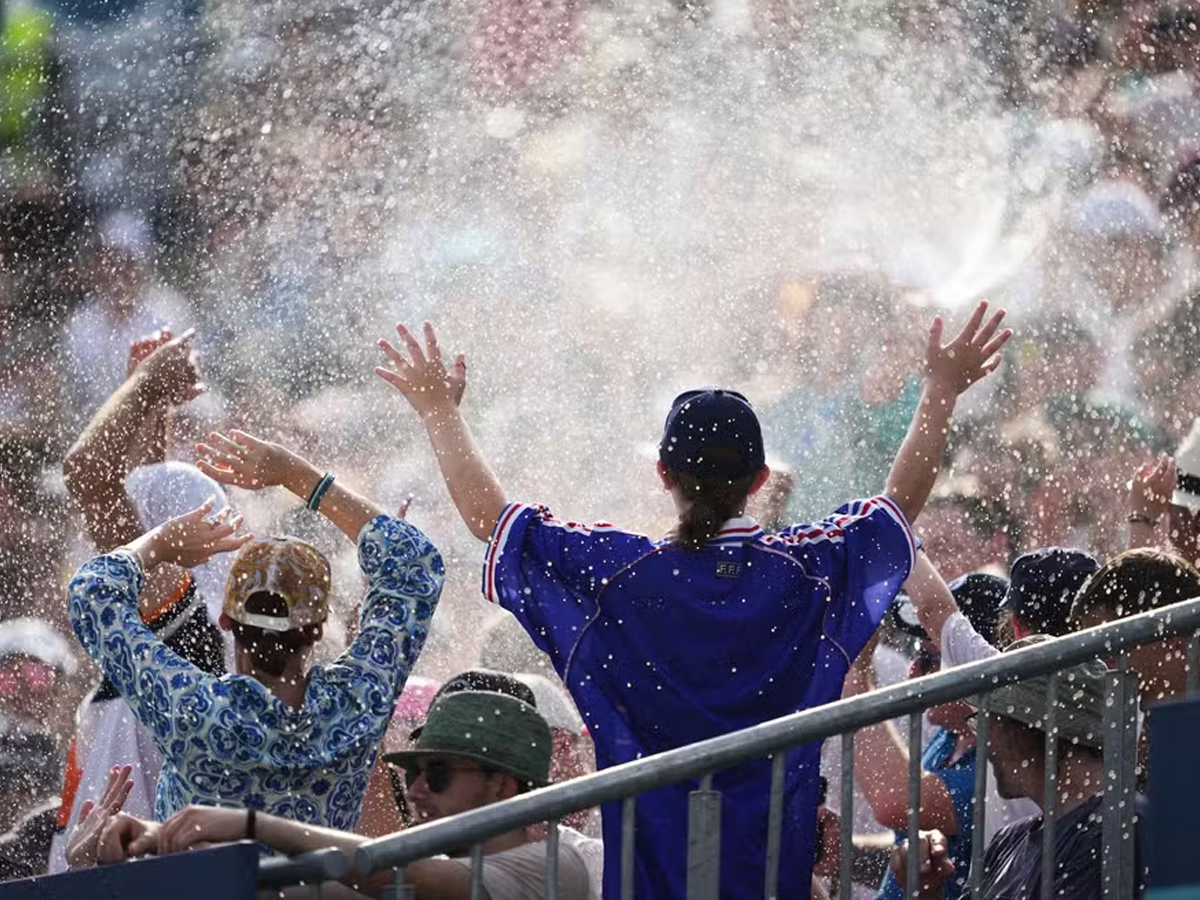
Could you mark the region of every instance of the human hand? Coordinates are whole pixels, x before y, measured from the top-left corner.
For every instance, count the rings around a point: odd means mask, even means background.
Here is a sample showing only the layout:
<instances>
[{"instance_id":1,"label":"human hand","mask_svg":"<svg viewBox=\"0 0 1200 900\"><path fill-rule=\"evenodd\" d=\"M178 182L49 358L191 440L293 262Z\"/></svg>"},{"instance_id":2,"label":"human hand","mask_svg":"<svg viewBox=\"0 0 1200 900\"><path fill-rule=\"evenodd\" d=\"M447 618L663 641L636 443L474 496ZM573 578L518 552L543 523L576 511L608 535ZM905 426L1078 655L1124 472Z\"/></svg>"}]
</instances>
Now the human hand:
<instances>
[{"instance_id":1,"label":"human hand","mask_svg":"<svg viewBox=\"0 0 1200 900\"><path fill-rule=\"evenodd\" d=\"M218 482L252 490L283 484L294 455L282 445L262 440L242 431L233 430L227 435L217 432L210 433L210 443L197 443L196 450L202 456L197 462L198 469Z\"/></svg>"},{"instance_id":2,"label":"human hand","mask_svg":"<svg viewBox=\"0 0 1200 900\"><path fill-rule=\"evenodd\" d=\"M949 857L948 845L945 835L937 830L919 832L918 856L919 870L919 900L930 900L942 897L945 882L956 870ZM901 885L907 886L909 840L905 840L891 852L890 868Z\"/></svg>"},{"instance_id":3,"label":"human hand","mask_svg":"<svg viewBox=\"0 0 1200 900\"><path fill-rule=\"evenodd\" d=\"M196 331L190 328L178 337L171 338L153 349L136 367L155 395L172 405L181 405L191 401L207 390L201 379L192 344ZM131 364L134 351L131 349Z\"/></svg>"},{"instance_id":4,"label":"human hand","mask_svg":"<svg viewBox=\"0 0 1200 900\"><path fill-rule=\"evenodd\" d=\"M961 394L977 381L996 369L1000 361L999 351L1012 335L1011 328L997 333L1006 313L1001 309L984 323L988 307L987 301L982 301L977 307L964 327L949 345L942 346L944 323L940 316L935 318L930 328L925 357L925 374L931 384L950 391L956 396Z\"/></svg>"},{"instance_id":5,"label":"human hand","mask_svg":"<svg viewBox=\"0 0 1200 900\"><path fill-rule=\"evenodd\" d=\"M160 823L143 820L123 812L112 817L105 826L100 836L98 858L101 863L119 862L148 854L157 854L160 828Z\"/></svg>"},{"instance_id":6,"label":"human hand","mask_svg":"<svg viewBox=\"0 0 1200 900\"><path fill-rule=\"evenodd\" d=\"M157 850L161 854L177 852L193 848L197 845L230 842L244 839L247 834L248 811L243 810L192 805L175 814L162 824Z\"/></svg>"},{"instance_id":7,"label":"human hand","mask_svg":"<svg viewBox=\"0 0 1200 900\"><path fill-rule=\"evenodd\" d=\"M254 537L251 533L237 534L243 518L228 507L213 513L214 499L210 498L198 508L178 517L172 518L138 538L125 547L139 557L144 571L148 571L161 564L168 563L185 568L192 568L221 553L235 551Z\"/></svg>"},{"instance_id":8,"label":"human hand","mask_svg":"<svg viewBox=\"0 0 1200 900\"><path fill-rule=\"evenodd\" d=\"M457 354L452 371L447 372L432 325L426 321L423 326L426 345L424 351L416 339L403 324L397 324L397 332L408 352L408 358L385 339L380 339L378 343L395 368L375 367L375 373L398 389L424 419L458 408L464 394L466 382L465 354Z\"/></svg>"},{"instance_id":9,"label":"human hand","mask_svg":"<svg viewBox=\"0 0 1200 900\"><path fill-rule=\"evenodd\" d=\"M80 816L71 834L66 847L66 858L70 869L77 869L96 866L102 833L114 815L119 813L134 783L129 779L132 768L127 765L122 767L113 767L98 801L86 800L81 808Z\"/></svg>"},{"instance_id":10,"label":"human hand","mask_svg":"<svg viewBox=\"0 0 1200 900\"><path fill-rule=\"evenodd\" d=\"M140 338L135 339L131 342L127 364L127 378L133 374L141 363L160 347L172 340L174 336L169 326L158 331Z\"/></svg>"},{"instance_id":11,"label":"human hand","mask_svg":"<svg viewBox=\"0 0 1200 900\"><path fill-rule=\"evenodd\" d=\"M1157 460L1144 464L1139 468L1130 485L1129 500L1129 513L1131 521L1144 520L1146 524L1156 525L1167 511L1176 486L1177 470L1175 459L1163 453Z\"/></svg>"}]
</instances>

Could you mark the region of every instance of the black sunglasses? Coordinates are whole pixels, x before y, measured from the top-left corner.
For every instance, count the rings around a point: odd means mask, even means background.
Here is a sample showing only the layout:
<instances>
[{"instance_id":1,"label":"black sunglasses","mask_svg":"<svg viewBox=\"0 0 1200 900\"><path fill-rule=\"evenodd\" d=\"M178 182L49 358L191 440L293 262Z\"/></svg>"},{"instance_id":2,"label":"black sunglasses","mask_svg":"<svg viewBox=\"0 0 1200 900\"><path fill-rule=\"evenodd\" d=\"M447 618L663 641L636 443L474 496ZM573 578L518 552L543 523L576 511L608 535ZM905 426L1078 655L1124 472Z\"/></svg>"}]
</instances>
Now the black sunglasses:
<instances>
[{"instance_id":1,"label":"black sunglasses","mask_svg":"<svg viewBox=\"0 0 1200 900\"><path fill-rule=\"evenodd\" d=\"M410 791L418 776L424 775L428 790L434 794L439 794L445 791L450 785L456 772L478 772L486 776L495 775L495 770L484 766L468 764L451 763L439 760L434 760L425 763L423 767L417 764L405 768L405 777L407 786Z\"/></svg>"}]
</instances>

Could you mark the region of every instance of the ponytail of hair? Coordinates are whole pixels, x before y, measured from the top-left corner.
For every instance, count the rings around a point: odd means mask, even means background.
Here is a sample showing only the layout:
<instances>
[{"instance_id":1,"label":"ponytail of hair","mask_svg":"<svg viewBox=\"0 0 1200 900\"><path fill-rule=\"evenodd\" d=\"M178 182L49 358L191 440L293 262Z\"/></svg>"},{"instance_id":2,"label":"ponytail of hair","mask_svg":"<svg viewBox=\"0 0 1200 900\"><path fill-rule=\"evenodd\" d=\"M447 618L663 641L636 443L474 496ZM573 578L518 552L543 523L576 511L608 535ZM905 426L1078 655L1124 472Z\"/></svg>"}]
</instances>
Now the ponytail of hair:
<instances>
[{"instance_id":1,"label":"ponytail of hair","mask_svg":"<svg viewBox=\"0 0 1200 900\"><path fill-rule=\"evenodd\" d=\"M668 477L672 485L678 489L683 505L677 528L671 534L671 542L687 550L698 550L719 533L721 527L726 521L743 513L750 490L758 473L733 481L722 479L705 480L684 472L668 470Z\"/></svg>"}]
</instances>

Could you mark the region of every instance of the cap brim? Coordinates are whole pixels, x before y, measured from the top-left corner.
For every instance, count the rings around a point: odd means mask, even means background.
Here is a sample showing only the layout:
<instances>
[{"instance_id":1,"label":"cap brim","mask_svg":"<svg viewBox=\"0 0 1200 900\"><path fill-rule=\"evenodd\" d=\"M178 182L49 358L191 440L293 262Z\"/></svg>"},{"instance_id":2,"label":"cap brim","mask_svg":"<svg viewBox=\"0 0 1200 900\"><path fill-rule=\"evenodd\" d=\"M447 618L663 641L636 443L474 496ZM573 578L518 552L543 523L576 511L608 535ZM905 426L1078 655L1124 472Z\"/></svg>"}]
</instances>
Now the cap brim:
<instances>
[{"instance_id":1,"label":"cap brim","mask_svg":"<svg viewBox=\"0 0 1200 900\"><path fill-rule=\"evenodd\" d=\"M1182 507L1192 512L1200 512L1200 496L1186 492L1177 490L1172 494L1171 504Z\"/></svg>"},{"instance_id":2,"label":"cap brim","mask_svg":"<svg viewBox=\"0 0 1200 900\"><path fill-rule=\"evenodd\" d=\"M469 759L478 762L482 765L513 776L519 779L523 777L494 759L482 754L464 752L459 749L443 749L431 747L382 754L382 759L386 762L407 769L418 759L436 756L442 757L451 756ZM529 783L536 787L544 787L549 784L549 780L530 780Z\"/></svg>"}]
</instances>

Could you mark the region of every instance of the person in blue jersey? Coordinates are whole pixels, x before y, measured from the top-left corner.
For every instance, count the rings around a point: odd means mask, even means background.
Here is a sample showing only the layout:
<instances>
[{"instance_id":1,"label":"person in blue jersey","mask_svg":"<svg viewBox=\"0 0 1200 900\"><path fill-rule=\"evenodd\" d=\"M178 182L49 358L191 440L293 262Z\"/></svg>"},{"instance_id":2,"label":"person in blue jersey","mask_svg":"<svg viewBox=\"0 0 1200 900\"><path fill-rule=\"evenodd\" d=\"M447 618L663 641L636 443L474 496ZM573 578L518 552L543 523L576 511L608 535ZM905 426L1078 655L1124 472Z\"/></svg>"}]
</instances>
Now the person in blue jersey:
<instances>
[{"instance_id":1,"label":"person in blue jersey","mask_svg":"<svg viewBox=\"0 0 1200 900\"><path fill-rule=\"evenodd\" d=\"M376 372L400 390L423 419L453 500L475 537L488 542L483 569L484 595L514 614L555 666L579 708L594 742L598 768L608 767L730 732L837 699L850 664L872 635L908 574L916 548L910 525L931 492L957 396L996 367L1009 333L981 302L957 338L943 346L941 318L930 328L922 400L881 495L848 503L823 521L766 533L743 513L749 497L769 479L758 418L744 396L729 390L689 390L671 405L660 446L658 471L680 514L677 528L661 541L604 524L587 527L558 519L543 506L510 502L484 460L459 409L467 373L462 354L447 369L432 326L424 324L424 346L402 325L396 329L405 352L379 341L392 365ZM722 795L721 897L760 897L764 888L771 761L761 760L716 774L713 785ZM683 897L686 885L687 797L695 783L676 785L638 796L636 806L634 894L643 900ZM809 897L815 851L819 744L789 753L786 770L779 896ZM602 810L606 845L620 847L620 803ZM619 896L620 853L606 854L605 896Z\"/></svg>"}]
</instances>

